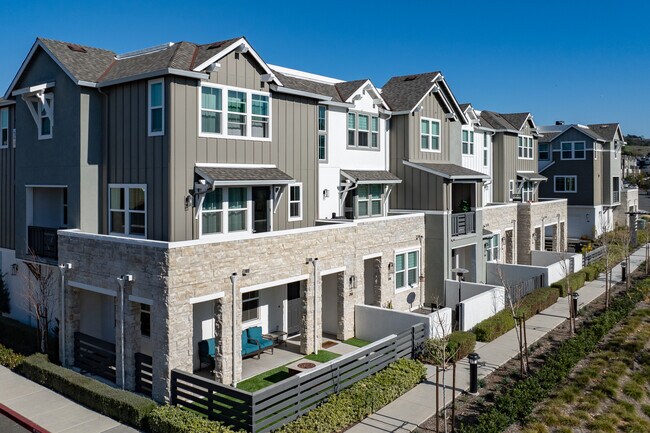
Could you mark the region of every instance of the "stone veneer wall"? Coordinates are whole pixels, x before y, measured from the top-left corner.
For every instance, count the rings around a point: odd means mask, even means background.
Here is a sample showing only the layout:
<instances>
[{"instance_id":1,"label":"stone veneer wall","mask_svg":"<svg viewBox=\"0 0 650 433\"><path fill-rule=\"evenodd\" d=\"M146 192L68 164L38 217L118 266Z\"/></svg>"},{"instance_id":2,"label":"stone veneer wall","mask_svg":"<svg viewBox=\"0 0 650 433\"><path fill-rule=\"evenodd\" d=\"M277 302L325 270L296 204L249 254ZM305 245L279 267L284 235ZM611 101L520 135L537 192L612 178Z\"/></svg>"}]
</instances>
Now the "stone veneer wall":
<instances>
[{"instance_id":1,"label":"stone veneer wall","mask_svg":"<svg viewBox=\"0 0 650 433\"><path fill-rule=\"evenodd\" d=\"M119 291L116 277L125 274L133 274L135 281L125 285L125 294L152 300L151 335L153 348L154 399L161 401L168 398L170 370L174 368L192 372L193 343L193 307L189 299L223 292L223 296L216 301L216 312L222 323L216 328L224 332L218 340L217 354L222 355L217 364L217 378L228 384L233 378L232 345L232 291L231 274L238 273L236 285L239 289L306 275L310 276L302 285L302 352L311 353L315 348L313 324L315 315L317 339L321 334L321 277L314 283L314 266L306 262L306 258L318 258L318 272L346 267L339 277L338 292L338 337L344 339L354 336L354 305L364 301L364 256L380 254L380 299L376 301L383 305L390 301L395 309L404 310L409 308L406 298L410 290L395 294L393 276L388 273L388 263L394 262L395 251L420 247L417 236L424 236L424 215L411 214L257 235L246 239L217 242L192 241L171 243L128 239L69 231L59 232L59 256L61 262L72 262L73 268L65 275L68 281ZM73 335L78 328L80 314L78 298L80 289L67 285L68 317L66 352L69 361L74 358ZM125 330L127 362L138 349L139 329L134 318L128 316L138 313L128 306ZM241 334L241 293L236 289L234 331L236 337ZM239 382L241 375L241 364L236 356L234 380ZM129 371L125 381L127 388L133 388L133 372ZM353 274L356 278L356 290L350 290L347 283ZM241 338L235 338L235 354L240 352ZM415 305L419 305L419 291L414 289L416 296ZM318 305L314 314L314 288ZM245 277L241 275L243 269L251 269Z\"/></svg>"},{"instance_id":2,"label":"stone veneer wall","mask_svg":"<svg viewBox=\"0 0 650 433\"><path fill-rule=\"evenodd\" d=\"M542 224L546 227L553 225L558 225L561 229L557 231L561 239L555 244L558 245L561 251L565 251L567 247L567 223L568 219L567 214L567 199L560 199L556 200L547 200L538 202L518 203L517 210L517 263L522 264L531 265L530 251L535 249L535 240L533 236L536 228L541 228ZM543 241L540 246L543 250Z\"/></svg>"},{"instance_id":3,"label":"stone veneer wall","mask_svg":"<svg viewBox=\"0 0 650 433\"><path fill-rule=\"evenodd\" d=\"M506 230L512 230L515 237L513 244L514 257L516 257L516 234L514 231L516 227L517 213L517 203L505 203L492 206L486 206L482 208L483 220L483 229L493 232L499 232L501 241L499 256L499 261L506 261Z\"/></svg>"}]
</instances>

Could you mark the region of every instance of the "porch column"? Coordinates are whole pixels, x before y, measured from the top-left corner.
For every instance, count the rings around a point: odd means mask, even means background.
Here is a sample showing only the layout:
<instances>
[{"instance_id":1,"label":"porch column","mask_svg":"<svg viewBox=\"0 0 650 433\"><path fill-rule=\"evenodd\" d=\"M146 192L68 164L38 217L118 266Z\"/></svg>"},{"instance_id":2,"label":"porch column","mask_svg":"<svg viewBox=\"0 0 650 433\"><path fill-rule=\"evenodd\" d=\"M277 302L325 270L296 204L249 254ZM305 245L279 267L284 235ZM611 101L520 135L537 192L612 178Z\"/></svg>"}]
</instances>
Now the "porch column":
<instances>
[{"instance_id":1,"label":"porch column","mask_svg":"<svg viewBox=\"0 0 650 433\"><path fill-rule=\"evenodd\" d=\"M552 250L555 252L559 252L561 251L559 247L560 244L559 241L558 225L554 223L552 231Z\"/></svg>"},{"instance_id":2,"label":"porch column","mask_svg":"<svg viewBox=\"0 0 650 433\"><path fill-rule=\"evenodd\" d=\"M140 345L140 304L128 301L128 294L125 294L124 317L124 363L125 365L124 388L128 390L135 390L135 353L139 351ZM119 334L116 337L116 370L121 372L120 368L121 358L120 353ZM119 326L122 317L117 317L116 328L119 333ZM121 378L118 373L117 382L119 387ZM119 315L119 309L117 313Z\"/></svg>"},{"instance_id":3,"label":"porch column","mask_svg":"<svg viewBox=\"0 0 650 433\"><path fill-rule=\"evenodd\" d=\"M320 276L316 279L316 284L314 284L314 276L312 271L308 280L301 281L301 323L300 327L301 331L301 344L300 349L302 354L309 354L316 351L318 343L322 337L322 284Z\"/></svg>"},{"instance_id":4,"label":"porch column","mask_svg":"<svg viewBox=\"0 0 650 433\"><path fill-rule=\"evenodd\" d=\"M345 272L340 272L336 274L337 278L337 324L338 322L337 331L337 339L341 340L345 340L346 331L350 326L348 323L351 319L353 323L353 317L348 317L344 314L345 308L346 295L345 290ZM354 323L351 324L354 326Z\"/></svg>"},{"instance_id":5,"label":"porch column","mask_svg":"<svg viewBox=\"0 0 650 433\"><path fill-rule=\"evenodd\" d=\"M232 307L225 304L224 298L214 300L215 348L215 368L214 370L215 380L227 385L232 383L232 370L233 366L232 359L232 312L231 314Z\"/></svg>"}]
</instances>

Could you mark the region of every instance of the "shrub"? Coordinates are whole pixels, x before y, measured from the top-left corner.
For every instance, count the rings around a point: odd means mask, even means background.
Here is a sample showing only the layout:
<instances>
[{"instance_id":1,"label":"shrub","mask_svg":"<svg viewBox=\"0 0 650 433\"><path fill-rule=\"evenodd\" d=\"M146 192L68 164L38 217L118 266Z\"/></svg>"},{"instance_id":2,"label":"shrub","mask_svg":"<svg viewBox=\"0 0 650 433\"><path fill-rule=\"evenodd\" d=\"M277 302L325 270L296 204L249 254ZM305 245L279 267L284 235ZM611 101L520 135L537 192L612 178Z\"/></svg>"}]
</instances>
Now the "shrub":
<instances>
[{"instance_id":1,"label":"shrub","mask_svg":"<svg viewBox=\"0 0 650 433\"><path fill-rule=\"evenodd\" d=\"M326 402L303 416L279 429L279 433L326 432L340 431L351 424L361 421L367 416L395 399L410 389L425 378L426 370L422 364L417 361L406 359L400 359L388 367L372 376L364 379L337 394L332 395Z\"/></svg>"},{"instance_id":2,"label":"shrub","mask_svg":"<svg viewBox=\"0 0 650 433\"><path fill-rule=\"evenodd\" d=\"M581 270L585 273L586 281L594 281L598 276L600 272L594 264L586 266Z\"/></svg>"},{"instance_id":3,"label":"shrub","mask_svg":"<svg viewBox=\"0 0 650 433\"><path fill-rule=\"evenodd\" d=\"M568 288L570 287L572 292L580 288L584 285L586 278L584 271L579 271L568 276L568 286L567 283L567 278L562 278L561 280L551 284L551 287L556 287L559 291L559 297L566 297L568 294Z\"/></svg>"},{"instance_id":4,"label":"shrub","mask_svg":"<svg viewBox=\"0 0 650 433\"><path fill-rule=\"evenodd\" d=\"M475 349L476 338L475 334L471 332L456 331L449 334L444 354L448 358L453 354L453 361L458 361L464 358ZM423 343L422 354L419 360L434 365L442 365L442 354L439 339L428 339Z\"/></svg>"},{"instance_id":5,"label":"shrub","mask_svg":"<svg viewBox=\"0 0 650 433\"><path fill-rule=\"evenodd\" d=\"M168 405L155 408L147 415L147 420L151 433L231 433L235 431L217 422L209 420L187 410L177 407Z\"/></svg>"},{"instance_id":6,"label":"shrub","mask_svg":"<svg viewBox=\"0 0 650 433\"><path fill-rule=\"evenodd\" d=\"M14 352L13 350L0 345L0 365L4 366L11 369L14 369L20 365L24 360L24 356Z\"/></svg>"},{"instance_id":7,"label":"shrub","mask_svg":"<svg viewBox=\"0 0 650 433\"><path fill-rule=\"evenodd\" d=\"M25 358L20 368L21 373L28 378L96 411L119 421L141 429L145 427L144 420L146 415L157 406L149 399L130 392L117 389L63 367L58 366L48 361L46 355L36 354Z\"/></svg>"},{"instance_id":8,"label":"shrub","mask_svg":"<svg viewBox=\"0 0 650 433\"><path fill-rule=\"evenodd\" d=\"M487 342L492 341L515 327L515 323L510 308L505 309L493 316L477 324L472 330L478 341ZM518 315L522 315L527 319L552 305L557 301L558 295L558 289L551 287L546 287L537 289L522 298L519 306L516 311Z\"/></svg>"},{"instance_id":9,"label":"shrub","mask_svg":"<svg viewBox=\"0 0 650 433\"><path fill-rule=\"evenodd\" d=\"M643 291L636 289L632 289L627 293L615 299L608 310L584 325L573 338L566 341L546 358L544 364L535 372L498 396L492 406L478 417L474 426L465 426L460 430L464 433L494 433L502 431L515 421L525 419L532 411L537 403L546 398L553 389L568 376L577 363L596 348L598 343L615 325L632 311L636 303L643 299Z\"/></svg>"}]
</instances>

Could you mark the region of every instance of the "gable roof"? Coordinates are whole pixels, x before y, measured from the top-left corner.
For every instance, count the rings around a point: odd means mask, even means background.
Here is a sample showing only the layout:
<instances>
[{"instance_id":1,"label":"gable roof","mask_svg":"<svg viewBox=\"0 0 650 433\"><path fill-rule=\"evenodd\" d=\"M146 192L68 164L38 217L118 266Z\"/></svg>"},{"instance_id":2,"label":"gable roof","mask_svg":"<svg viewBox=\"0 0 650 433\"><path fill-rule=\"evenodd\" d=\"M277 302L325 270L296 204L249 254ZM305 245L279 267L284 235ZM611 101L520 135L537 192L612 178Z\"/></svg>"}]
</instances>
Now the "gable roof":
<instances>
[{"instance_id":1,"label":"gable roof","mask_svg":"<svg viewBox=\"0 0 650 433\"><path fill-rule=\"evenodd\" d=\"M605 140L610 141L615 140L617 131L620 131L620 123L609 123L607 124L593 124L587 125L589 129L595 132Z\"/></svg>"},{"instance_id":2,"label":"gable roof","mask_svg":"<svg viewBox=\"0 0 650 433\"><path fill-rule=\"evenodd\" d=\"M481 110L479 117L481 124L492 128L498 131L518 132L525 126L526 122L530 121L535 129L535 126L531 113L514 113L504 114L486 110Z\"/></svg>"},{"instance_id":3,"label":"gable roof","mask_svg":"<svg viewBox=\"0 0 650 433\"><path fill-rule=\"evenodd\" d=\"M259 56L243 36L201 45L188 42L169 43L121 55L109 50L43 38L37 38L29 53L8 89L6 95L10 95L25 69L36 52L41 49L53 59L77 86L99 87L152 76L171 74L202 78L207 76L202 72L207 66L233 51L243 44L251 55L268 74L273 72ZM276 77L271 78L277 85L283 85Z\"/></svg>"},{"instance_id":4,"label":"gable roof","mask_svg":"<svg viewBox=\"0 0 650 433\"><path fill-rule=\"evenodd\" d=\"M543 143L549 143L570 129L574 129L586 135L594 140L601 141L611 141L615 140L617 132L620 132L620 125L617 123L610 123L608 124L599 124L583 125L577 124L541 126L540 131L543 135L538 142Z\"/></svg>"},{"instance_id":5,"label":"gable roof","mask_svg":"<svg viewBox=\"0 0 650 433\"><path fill-rule=\"evenodd\" d=\"M300 91L327 97L329 100L340 103L344 102L341 98L334 84L330 84L311 80L304 78L300 78L293 76L287 75L272 68L273 72L282 82L284 87Z\"/></svg>"},{"instance_id":6,"label":"gable roof","mask_svg":"<svg viewBox=\"0 0 650 433\"><path fill-rule=\"evenodd\" d=\"M334 85L342 100L346 101L362 86L370 80L366 79L363 79L361 80L357 80L338 83Z\"/></svg>"},{"instance_id":7,"label":"gable roof","mask_svg":"<svg viewBox=\"0 0 650 433\"><path fill-rule=\"evenodd\" d=\"M491 179L489 175L452 163L430 162L415 162L403 160L404 165L424 171L437 176L454 181L455 180L486 180Z\"/></svg>"},{"instance_id":8,"label":"gable roof","mask_svg":"<svg viewBox=\"0 0 650 433\"><path fill-rule=\"evenodd\" d=\"M524 126L527 120L532 117L530 113L513 113L509 114L502 114L502 117L505 119L518 130L521 130Z\"/></svg>"}]
</instances>

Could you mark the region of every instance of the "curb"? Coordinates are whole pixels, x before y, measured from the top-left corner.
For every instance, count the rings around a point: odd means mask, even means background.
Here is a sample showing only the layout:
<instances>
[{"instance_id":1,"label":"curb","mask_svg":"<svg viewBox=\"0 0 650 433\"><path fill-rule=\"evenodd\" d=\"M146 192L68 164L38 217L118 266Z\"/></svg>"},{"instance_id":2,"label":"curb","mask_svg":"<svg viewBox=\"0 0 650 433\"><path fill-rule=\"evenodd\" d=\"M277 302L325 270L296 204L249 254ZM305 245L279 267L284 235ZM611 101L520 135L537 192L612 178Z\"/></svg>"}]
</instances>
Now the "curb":
<instances>
[{"instance_id":1,"label":"curb","mask_svg":"<svg viewBox=\"0 0 650 433\"><path fill-rule=\"evenodd\" d=\"M44 428L28 419L6 406L0 403L0 414L4 415L19 425L33 433L52 433Z\"/></svg>"}]
</instances>

